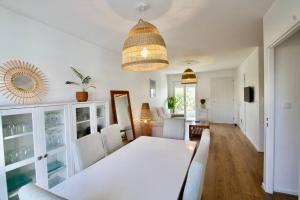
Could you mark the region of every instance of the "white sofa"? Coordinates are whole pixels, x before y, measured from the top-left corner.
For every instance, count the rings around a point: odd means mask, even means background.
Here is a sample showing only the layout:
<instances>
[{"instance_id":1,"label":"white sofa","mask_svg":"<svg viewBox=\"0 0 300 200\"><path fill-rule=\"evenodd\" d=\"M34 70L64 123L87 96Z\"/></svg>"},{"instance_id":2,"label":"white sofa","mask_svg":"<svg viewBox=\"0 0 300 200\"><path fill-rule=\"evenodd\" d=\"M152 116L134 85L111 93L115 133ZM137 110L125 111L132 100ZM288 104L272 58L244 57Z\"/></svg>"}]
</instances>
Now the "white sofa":
<instances>
[{"instance_id":1,"label":"white sofa","mask_svg":"<svg viewBox=\"0 0 300 200\"><path fill-rule=\"evenodd\" d=\"M152 115L151 128L152 132L151 132L153 137L163 137L163 133L164 119L172 118L171 117L171 116L168 112L164 107L158 107L156 108L152 108L151 111Z\"/></svg>"}]
</instances>

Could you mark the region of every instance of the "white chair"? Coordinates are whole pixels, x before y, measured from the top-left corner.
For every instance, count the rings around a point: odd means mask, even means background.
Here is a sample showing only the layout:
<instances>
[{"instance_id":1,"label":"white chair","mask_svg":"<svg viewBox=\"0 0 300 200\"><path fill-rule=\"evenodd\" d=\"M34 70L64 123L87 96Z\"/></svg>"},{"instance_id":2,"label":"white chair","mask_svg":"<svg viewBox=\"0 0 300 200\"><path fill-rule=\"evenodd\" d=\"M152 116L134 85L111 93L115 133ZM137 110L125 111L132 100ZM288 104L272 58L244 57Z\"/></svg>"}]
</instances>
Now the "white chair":
<instances>
[{"instance_id":1,"label":"white chair","mask_svg":"<svg viewBox=\"0 0 300 200\"><path fill-rule=\"evenodd\" d=\"M114 124L114 125L109 126L101 130L101 134L104 146L105 149L107 154L109 154L117 150L123 146L125 144L123 144L120 132L120 128L118 124Z\"/></svg>"},{"instance_id":2,"label":"white chair","mask_svg":"<svg viewBox=\"0 0 300 200\"><path fill-rule=\"evenodd\" d=\"M189 169L183 195L183 200L197 200L201 199L203 189L205 174L209 150L210 140L210 133L208 129L205 129L202 134L200 143Z\"/></svg>"},{"instance_id":3,"label":"white chair","mask_svg":"<svg viewBox=\"0 0 300 200\"><path fill-rule=\"evenodd\" d=\"M176 139L180 140L184 140L185 136L185 120L183 119L176 119L172 118L174 119L166 119L164 120L163 135L164 138Z\"/></svg>"},{"instance_id":4,"label":"white chair","mask_svg":"<svg viewBox=\"0 0 300 200\"><path fill-rule=\"evenodd\" d=\"M33 184L27 184L19 189L18 194L20 200L66 200L65 198L61 197L43 189Z\"/></svg>"},{"instance_id":5,"label":"white chair","mask_svg":"<svg viewBox=\"0 0 300 200\"><path fill-rule=\"evenodd\" d=\"M73 148L75 167L77 172L82 170L86 168L95 163L104 157L105 157L105 152L101 136L99 133L94 133L96 134L91 134L81 138L75 141Z\"/></svg>"}]
</instances>

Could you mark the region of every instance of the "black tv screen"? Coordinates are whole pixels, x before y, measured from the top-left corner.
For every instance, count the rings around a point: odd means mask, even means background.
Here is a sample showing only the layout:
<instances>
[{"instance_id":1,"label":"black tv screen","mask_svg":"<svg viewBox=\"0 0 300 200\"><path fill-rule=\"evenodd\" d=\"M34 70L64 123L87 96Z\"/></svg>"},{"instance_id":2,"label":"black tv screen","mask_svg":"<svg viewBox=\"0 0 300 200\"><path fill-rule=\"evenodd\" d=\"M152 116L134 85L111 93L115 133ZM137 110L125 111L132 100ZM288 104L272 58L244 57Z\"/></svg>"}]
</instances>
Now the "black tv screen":
<instances>
[{"instance_id":1,"label":"black tv screen","mask_svg":"<svg viewBox=\"0 0 300 200\"><path fill-rule=\"evenodd\" d=\"M247 102L254 102L254 88L252 87L245 87L244 90L244 101Z\"/></svg>"}]
</instances>

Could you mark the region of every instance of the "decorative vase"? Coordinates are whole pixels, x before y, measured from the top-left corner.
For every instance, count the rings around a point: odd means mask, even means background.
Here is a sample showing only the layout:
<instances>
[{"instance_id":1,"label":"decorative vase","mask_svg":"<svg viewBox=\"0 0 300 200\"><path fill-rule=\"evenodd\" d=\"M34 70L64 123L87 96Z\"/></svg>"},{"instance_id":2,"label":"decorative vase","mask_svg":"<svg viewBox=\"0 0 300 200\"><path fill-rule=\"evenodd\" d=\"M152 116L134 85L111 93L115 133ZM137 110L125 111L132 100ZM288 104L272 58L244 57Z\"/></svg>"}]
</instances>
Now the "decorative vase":
<instances>
[{"instance_id":1,"label":"decorative vase","mask_svg":"<svg viewBox=\"0 0 300 200\"><path fill-rule=\"evenodd\" d=\"M88 99L88 92L82 91L80 92L76 92L76 98L78 102L86 102Z\"/></svg>"},{"instance_id":2,"label":"decorative vase","mask_svg":"<svg viewBox=\"0 0 300 200\"><path fill-rule=\"evenodd\" d=\"M201 103L200 107L203 109L206 109L206 104L205 106L206 100L204 99L200 99L200 103Z\"/></svg>"}]
</instances>

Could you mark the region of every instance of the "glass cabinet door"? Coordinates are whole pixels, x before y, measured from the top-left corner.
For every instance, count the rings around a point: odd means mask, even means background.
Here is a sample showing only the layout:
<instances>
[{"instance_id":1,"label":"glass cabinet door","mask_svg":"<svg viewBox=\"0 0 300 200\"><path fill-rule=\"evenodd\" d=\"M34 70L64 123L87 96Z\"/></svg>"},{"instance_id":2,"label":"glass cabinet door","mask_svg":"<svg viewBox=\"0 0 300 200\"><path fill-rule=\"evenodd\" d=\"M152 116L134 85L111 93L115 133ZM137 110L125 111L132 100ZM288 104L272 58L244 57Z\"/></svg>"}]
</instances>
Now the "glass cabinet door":
<instances>
[{"instance_id":1,"label":"glass cabinet door","mask_svg":"<svg viewBox=\"0 0 300 200\"><path fill-rule=\"evenodd\" d=\"M32 113L26 113L14 114L10 111L4 115L1 115L2 137L3 142L5 166L6 180L8 199L18 199L17 194L18 189L24 185L36 181L34 159L34 145L33 124L33 120ZM20 111L14 111L16 113Z\"/></svg>"},{"instance_id":2,"label":"glass cabinet door","mask_svg":"<svg viewBox=\"0 0 300 200\"><path fill-rule=\"evenodd\" d=\"M102 129L106 127L106 114L105 105L96 105L96 114L97 132L99 132L100 134L101 130Z\"/></svg>"},{"instance_id":3,"label":"glass cabinet door","mask_svg":"<svg viewBox=\"0 0 300 200\"><path fill-rule=\"evenodd\" d=\"M45 135L46 153L43 158L47 158L47 185L49 189L65 180L67 176L67 171L66 167L67 165L66 142L66 123L65 112L64 107L56 110L49 110L44 112L45 128Z\"/></svg>"},{"instance_id":4,"label":"glass cabinet door","mask_svg":"<svg viewBox=\"0 0 300 200\"><path fill-rule=\"evenodd\" d=\"M77 135L77 139L78 139L87 135L91 133L91 117L90 108L89 106L87 107L77 107L76 110L76 121Z\"/></svg>"}]
</instances>

